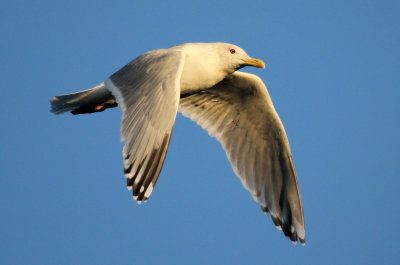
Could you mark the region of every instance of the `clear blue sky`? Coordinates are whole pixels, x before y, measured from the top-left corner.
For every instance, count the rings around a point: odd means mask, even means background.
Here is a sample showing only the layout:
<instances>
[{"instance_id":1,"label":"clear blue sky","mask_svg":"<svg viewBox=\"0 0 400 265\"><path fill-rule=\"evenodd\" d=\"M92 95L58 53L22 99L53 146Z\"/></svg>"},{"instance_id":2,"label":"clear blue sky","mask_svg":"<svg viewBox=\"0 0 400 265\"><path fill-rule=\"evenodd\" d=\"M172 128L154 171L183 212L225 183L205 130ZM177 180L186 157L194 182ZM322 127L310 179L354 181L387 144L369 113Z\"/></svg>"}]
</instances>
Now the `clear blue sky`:
<instances>
[{"instance_id":1,"label":"clear blue sky","mask_svg":"<svg viewBox=\"0 0 400 265\"><path fill-rule=\"evenodd\" d=\"M399 237L400 136L400 5L398 1L218 1L70 1L3 1L0 11L0 70L1 74L0 137L0 264L398 264L400 257ZM305 247L291 244L262 212L234 174L219 143L189 119L178 116L165 165L149 203L138 205L126 189L122 168L121 147L119 140L120 110L114 109L95 115L52 115L49 111L49 99L54 95L86 89L98 84L133 58L147 51L187 42L211 42L215 41L231 42L241 46L253 57L263 59L267 65L266 69L244 69L260 76L266 84L289 137L302 193L306 223L307 243Z\"/></svg>"}]
</instances>

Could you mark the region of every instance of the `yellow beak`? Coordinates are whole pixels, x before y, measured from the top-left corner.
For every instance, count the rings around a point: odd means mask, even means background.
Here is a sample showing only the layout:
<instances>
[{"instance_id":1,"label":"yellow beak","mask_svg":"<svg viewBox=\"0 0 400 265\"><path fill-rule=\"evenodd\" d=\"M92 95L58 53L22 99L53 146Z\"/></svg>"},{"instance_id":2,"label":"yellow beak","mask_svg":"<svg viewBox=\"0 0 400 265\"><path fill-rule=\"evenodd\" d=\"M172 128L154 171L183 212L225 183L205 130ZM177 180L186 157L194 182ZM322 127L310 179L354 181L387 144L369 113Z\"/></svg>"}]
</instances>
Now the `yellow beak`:
<instances>
[{"instance_id":1,"label":"yellow beak","mask_svg":"<svg viewBox=\"0 0 400 265\"><path fill-rule=\"evenodd\" d=\"M243 59L244 62L246 66L253 66L259 68L265 68L265 64L262 60L251 58L249 59Z\"/></svg>"}]
</instances>

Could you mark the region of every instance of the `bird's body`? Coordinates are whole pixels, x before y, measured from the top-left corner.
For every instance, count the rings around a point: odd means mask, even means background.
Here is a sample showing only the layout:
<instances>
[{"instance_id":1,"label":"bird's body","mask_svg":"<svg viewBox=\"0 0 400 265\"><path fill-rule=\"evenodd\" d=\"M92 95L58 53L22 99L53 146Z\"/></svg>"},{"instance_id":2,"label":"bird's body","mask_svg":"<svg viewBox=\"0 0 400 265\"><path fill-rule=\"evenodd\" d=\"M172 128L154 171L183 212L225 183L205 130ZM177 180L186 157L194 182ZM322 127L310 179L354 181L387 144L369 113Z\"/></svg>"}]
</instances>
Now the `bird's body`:
<instances>
[{"instance_id":1,"label":"bird's body","mask_svg":"<svg viewBox=\"0 0 400 265\"><path fill-rule=\"evenodd\" d=\"M57 114L70 111L74 114L98 112L110 107L119 106L123 112L121 127L121 140L126 142L123 150L124 168L128 189L132 189L133 195L138 202L147 201L159 176L167 151L177 111L195 121L220 141L225 150L235 172L240 178L242 183L265 212L270 214L275 224L279 228L294 242L300 241L305 244L304 217L300 191L287 137L283 126L274 108L266 88L261 79L254 75L235 71L245 66L264 67L264 62L250 58L242 49L232 44L220 43L188 43L166 49L151 51L140 56L112 75L104 82L92 89L72 94L54 97L51 101L52 111Z\"/></svg>"}]
</instances>

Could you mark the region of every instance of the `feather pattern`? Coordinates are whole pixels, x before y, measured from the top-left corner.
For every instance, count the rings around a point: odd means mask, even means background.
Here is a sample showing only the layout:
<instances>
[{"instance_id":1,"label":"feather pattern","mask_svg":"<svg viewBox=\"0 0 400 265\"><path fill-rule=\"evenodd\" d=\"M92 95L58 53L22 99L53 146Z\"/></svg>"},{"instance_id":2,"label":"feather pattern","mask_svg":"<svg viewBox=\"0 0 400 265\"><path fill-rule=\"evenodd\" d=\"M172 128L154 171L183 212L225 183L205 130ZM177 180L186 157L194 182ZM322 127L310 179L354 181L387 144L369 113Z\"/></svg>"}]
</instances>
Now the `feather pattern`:
<instances>
[{"instance_id":1,"label":"feather pattern","mask_svg":"<svg viewBox=\"0 0 400 265\"><path fill-rule=\"evenodd\" d=\"M124 167L124 173L127 179L127 187L132 190L133 197L139 202L146 201L149 197L156 183L166 156L179 102L180 78L184 62L184 54L179 51L157 50L145 54L132 61L105 81L105 86L112 92L123 112L121 127L121 141L126 141L123 149Z\"/></svg>"},{"instance_id":2,"label":"feather pattern","mask_svg":"<svg viewBox=\"0 0 400 265\"><path fill-rule=\"evenodd\" d=\"M239 176L244 187L249 190L254 199L259 203L264 212L270 214L275 225L280 229L295 243L299 239L301 243L305 243L304 217L300 191L288 141L284 128L275 110L265 85L257 76L237 71L227 77L222 81L211 88L190 93L181 94L179 110L183 115L190 118L208 131L209 135L217 138L221 143L231 163L235 173Z\"/></svg>"}]
</instances>

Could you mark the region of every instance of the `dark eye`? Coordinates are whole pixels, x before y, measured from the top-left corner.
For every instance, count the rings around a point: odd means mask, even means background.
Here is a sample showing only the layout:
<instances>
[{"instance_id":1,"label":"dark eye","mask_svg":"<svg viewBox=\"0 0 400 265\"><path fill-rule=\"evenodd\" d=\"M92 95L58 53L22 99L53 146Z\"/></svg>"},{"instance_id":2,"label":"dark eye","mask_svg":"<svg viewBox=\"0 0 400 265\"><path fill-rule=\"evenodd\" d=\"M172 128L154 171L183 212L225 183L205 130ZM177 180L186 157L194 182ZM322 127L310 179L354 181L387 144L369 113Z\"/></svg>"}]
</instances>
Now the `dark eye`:
<instances>
[{"instance_id":1,"label":"dark eye","mask_svg":"<svg viewBox=\"0 0 400 265\"><path fill-rule=\"evenodd\" d=\"M235 54L236 51L234 50L236 49L230 48L229 50L231 54Z\"/></svg>"}]
</instances>

